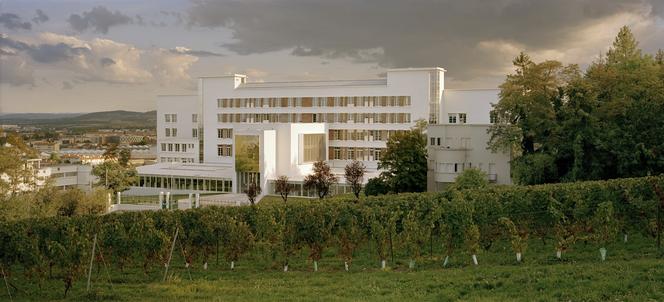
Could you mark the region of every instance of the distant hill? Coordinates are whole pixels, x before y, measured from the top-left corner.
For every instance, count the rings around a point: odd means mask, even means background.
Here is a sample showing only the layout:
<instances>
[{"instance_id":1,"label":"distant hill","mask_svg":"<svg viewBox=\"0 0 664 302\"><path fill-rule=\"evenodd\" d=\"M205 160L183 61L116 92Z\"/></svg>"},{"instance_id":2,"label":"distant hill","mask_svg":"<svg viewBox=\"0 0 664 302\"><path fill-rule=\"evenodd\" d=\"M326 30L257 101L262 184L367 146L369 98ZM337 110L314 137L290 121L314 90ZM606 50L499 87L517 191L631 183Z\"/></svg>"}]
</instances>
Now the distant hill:
<instances>
[{"instance_id":1,"label":"distant hill","mask_svg":"<svg viewBox=\"0 0 664 302\"><path fill-rule=\"evenodd\" d=\"M88 113L70 114L32 114L28 113L22 114L8 114L0 115L0 124L10 124L29 125L48 128L110 128L156 128L156 111L140 112L118 110L116 111L109 111Z\"/></svg>"}]
</instances>

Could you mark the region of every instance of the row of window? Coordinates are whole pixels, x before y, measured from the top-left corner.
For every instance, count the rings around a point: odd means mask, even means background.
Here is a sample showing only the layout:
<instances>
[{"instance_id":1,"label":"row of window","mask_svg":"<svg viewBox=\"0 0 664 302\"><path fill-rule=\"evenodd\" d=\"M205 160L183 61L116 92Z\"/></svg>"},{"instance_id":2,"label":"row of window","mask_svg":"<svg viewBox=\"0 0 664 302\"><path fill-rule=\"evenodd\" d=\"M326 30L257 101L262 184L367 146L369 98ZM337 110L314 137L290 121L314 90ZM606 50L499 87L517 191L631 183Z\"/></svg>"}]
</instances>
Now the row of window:
<instances>
[{"instance_id":1,"label":"row of window","mask_svg":"<svg viewBox=\"0 0 664 302\"><path fill-rule=\"evenodd\" d=\"M411 101L409 96L357 96L353 97L293 97L271 98L223 98L217 100L217 108L254 108L267 107L271 108L304 107L346 107L350 106L359 107L401 107L411 105Z\"/></svg>"},{"instance_id":2,"label":"row of window","mask_svg":"<svg viewBox=\"0 0 664 302\"><path fill-rule=\"evenodd\" d=\"M53 178L72 177L74 177L78 175L78 173L76 172L62 172L60 173L52 173L51 176Z\"/></svg>"},{"instance_id":3,"label":"row of window","mask_svg":"<svg viewBox=\"0 0 664 302\"><path fill-rule=\"evenodd\" d=\"M387 141L392 136L405 131L403 130L329 130L329 140L356 141Z\"/></svg>"},{"instance_id":4,"label":"row of window","mask_svg":"<svg viewBox=\"0 0 664 302\"><path fill-rule=\"evenodd\" d=\"M329 147L330 160L350 160L373 161L379 161L381 158L381 154L386 150L383 148L367 148L345 147Z\"/></svg>"},{"instance_id":5,"label":"row of window","mask_svg":"<svg viewBox=\"0 0 664 302\"><path fill-rule=\"evenodd\" d=\"M232 192L232 181L228 179L212 179L204 178L184 177L162 176L158 176L140 175L138 183L139 187L155 188L159 188L175 190L193 190L219 192Z\"/></svg>"},{"instance_id":6,"label":"row of window","mask_svg":"<svg viewBox=\"0 0 664 302\"><path fill-rule=\"evenodd\" d=\"M223 123L259 123L263 122L276 123L347 123L351 122L356 123L411 123L411 117L409 113L282 113L260 114L230 114L222 113L217 115L218 122Z\"/></svg>"},{"instance_id":7,"label":"row of window","mask_svg":"<svg viewBox=\"0 0 664 302\"><path fill-rule=\"evenodd\" d=\"M229 157L233 155L232 152L232 145L230 144L219 144L221 145L217 145L218 156L223 157Z\"/></svg>"},{"instance_id":8,"label":"row of window","mask_svg":"<svg viewBox=\"0 0 664 302\"><path fill-rule=\"evenodd\" d=\"M220 139L229 139L233 137L233 129L231 128L219 128L221 129L217 129L217 137Z\"/></svg>"},{"instance_id":9,"label":"row of window","mask_svg":"<svg viewBox=\"0 0 664 302\"><path fill-rule=\"evenodd\" d=\"M177 114L164 114L164 119L166 123L176 123L177 121ZM198 121L198 114L192 114L192 119L190 120L194 123L197 123Z\"/></svg>"},{"instance_id":10,"label":"row of window","mask_svg":"<svg viewBox=\"0 0 664 302\"><path fill-rule=\"evenodd\" d=\"M472 162L467 162L463 163L437 163L436 171L444 173L459 173L467 169L473 168ZM484 171L484 167L483 163L480 163L474 167L485 172L490 175L496 173L495 168L495 163L488 163L488 169Z\"/></svg>"},{"instance_id":11,"label":"row of window","mask_svg":"<svg viewBox=\"0 0 664 302\"><path fill-rule=\"evenodd\" d=\"M314 188L308 189L303 185L303 182L288 182L289 187L291 188L289 196L317 197L318 197L316 190ZM340 183L330 185L329 195L345 194L352 193L352 187L349 185ZM268 194L279 194L275 192L275 181L271 179L268 183Z\"/></svg>"},{"instance_id":12,"label":"row of window","mask_svg":"<svg viewBox=\"0 0 664 302\"><path fill-rule=\"evenodd\" d=\"M187 152L188 148L192 149L194 148L194 144L190 144L166 143L161 143L161 151L166 152Z\"/></svg>"},{"instance_id":13,"label":"row of window","mask_svg":"<svg viewBox=\"0 0 664 302\"><path fill-rule=\"evenodd\" d=\"M471 146L471 138L467 137L455 138L450 137L446 137L444 142L443 143L442 137L430 137L430 145L433 146L440 146L442 145L453 148L470 148Z\"/></svg>"},{"instance_id":14,"label":"row of window","mask_svg":"<svg viewBox=\"0 0 664 302\"><path fill-rule=\"evenodd\" d=\"M448 116L448 122L451 124L457 124L455 123L465 124L467 121L467 114L465 113L449 113Z\"/></svg>"},{"instance_id":15,"label":"row of window","mask_svg":"<svg viewBox=\"0 0 664 302\"><path fill-rule=\"evenodd\" d=\"M168 157L160 157L160 162L171 162L190 163L194 163L194 158L186 158Z\"/></svg>"}]
</instances>

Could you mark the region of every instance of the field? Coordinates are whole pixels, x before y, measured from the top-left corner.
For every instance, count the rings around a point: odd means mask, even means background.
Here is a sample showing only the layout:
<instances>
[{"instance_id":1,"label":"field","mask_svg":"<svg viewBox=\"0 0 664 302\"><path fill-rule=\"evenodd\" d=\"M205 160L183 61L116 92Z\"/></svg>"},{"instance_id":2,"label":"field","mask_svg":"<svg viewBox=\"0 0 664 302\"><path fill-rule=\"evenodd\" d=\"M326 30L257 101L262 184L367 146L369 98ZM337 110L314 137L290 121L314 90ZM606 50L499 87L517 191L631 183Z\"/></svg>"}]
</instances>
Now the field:
<instances>
[{"instance_id":1,"label":"field","mask_svg":"<svg viewBox=\"0 0 664 302\"><path fill-rule=\"evenodd\" d=\"M327 249L319 265L319 272L313 272L312 262L307 260L308 250L304 250L290 263L289 272L284 273L281 267L257 253L242 257L232 272L222 259L212 259L208 269L203 271L201 262L188 269L184 267L182 258L175 254L167 282L162 282L164 268L154 266L146 276L137 264L121 271L116 267L108 267L98 263L94 265L91 290L86 294L85 278L77 281L65 300L151 301L196 300L235 301L292 301L315 300L330 301L353 300L358 301L467 300L476 301L509 300L532 301L604 301L609 300L664 301L664 261L657 252L654 239L632 236L627 243L618 240L608 246L607 261L601 262L596 244L580 242L564 253L561 261L556 259L552 242L530 241L522 263L517 263L508 243L500 243L479 254L479 266L473 266L469 255L459 252L451 258L450 266L442 268L440 243L434 243L432 256L429 250L417 261L415 270L408 269L408 260L404 255L394 254L394 263L388 258L388 270L380 270L378 261L368 244L357 251L349 272L345 272L343 264L336 256L333 249ZM63 300L62 281L50 280L40 286L37 281L29 281L18 269L9 280L20 290L13 297L15 301L30 300ZM0 292L0 300L9 300L5 290Z\"/></svg>"}]
</instances>

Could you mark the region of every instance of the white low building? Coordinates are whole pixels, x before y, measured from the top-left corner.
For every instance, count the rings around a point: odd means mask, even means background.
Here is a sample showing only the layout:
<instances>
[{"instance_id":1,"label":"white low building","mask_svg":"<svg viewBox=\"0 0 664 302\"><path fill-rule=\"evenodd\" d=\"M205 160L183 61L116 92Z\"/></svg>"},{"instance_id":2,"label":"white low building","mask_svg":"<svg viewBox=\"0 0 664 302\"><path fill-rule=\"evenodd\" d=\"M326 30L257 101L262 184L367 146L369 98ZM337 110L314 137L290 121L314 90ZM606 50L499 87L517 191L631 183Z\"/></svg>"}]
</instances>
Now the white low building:
<instances>
[{"instance_id":1,"label":"white low building","mask_svg":"<svg viewBox=\"0 0 664 302\"><path fill-rule=\"evenodd\" d=\"M386 78L367 80L272 82L248 82L246 75L235 75L199 78L197 95L158 96L157 101L157 160L161 163L137 168L142 181L132 192L153 193L166 190L177 190L240 193L249 181L258 181L264 193L273 194L272 182L280 175L288 176L297 196L313 196L314 192L307 191L302 185L304 177L310 174L314 161L326 160L335 173L342 175L344 166L353 160L362 161L369 171L364 181L379 174L378 163L390 136L413 127L418 120L429 121L429 131L437 134L447 125L463 121L466 125L488 125L491 105L497 98L496 90L450 91L444 89L444 68L410 68L388 70ZM453 161L431 150L434 160L446 163ZM334 194L348 191L342 177L340 183L334 190ZM503 158L473 160L469 162L486 162L486 168L493 160L510 160ZM433 175L432 183L450 179ZM486 144L486 137L475 137L474 142ZM500 180L509 179L509 170L501 173ZM481 152L474 152L472 156L486 156ZM438 163L429 163L435 172Z\"/></svg>"}]
</instances>

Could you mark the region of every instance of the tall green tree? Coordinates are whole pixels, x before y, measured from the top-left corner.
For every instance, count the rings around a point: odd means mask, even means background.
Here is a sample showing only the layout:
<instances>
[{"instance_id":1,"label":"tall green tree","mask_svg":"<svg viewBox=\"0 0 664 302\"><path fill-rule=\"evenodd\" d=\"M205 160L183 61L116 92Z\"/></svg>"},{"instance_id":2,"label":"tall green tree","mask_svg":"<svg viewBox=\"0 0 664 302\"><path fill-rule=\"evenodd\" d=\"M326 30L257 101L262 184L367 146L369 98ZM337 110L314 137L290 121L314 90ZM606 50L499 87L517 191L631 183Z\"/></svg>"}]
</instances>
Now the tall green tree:
<instances>
[{"instance_id":1,"label":"tall green tree","mask_svg":"<svg viewBox=\"0 0 664 302\"><path fill-rule=\"evenodd\" d=\"M386 180L391 191L396 193L407 192L422 192L426 190L427 182L427 152L426 135L424 131L426 124L418 121L418 125L408 131L401 132L391 136L388 141L386 150L381 156L378 167L384 170L381 174L381 177Z\"/></svg>"},{"instance_id":2,"label":"tall green tree","mask_svg":"<svg viewBox=\"0 0 664 302\"><path fill-rule=\"evenodd\" d=\"M94 167L92 171L93 175L98 177L97 185L102 186L113 191L114 194L128 190L130 186L135 185L138 181L138 174L135 168L131 166L124 167L117 162L108 160Z\"/></svg>"}]
</instances>

